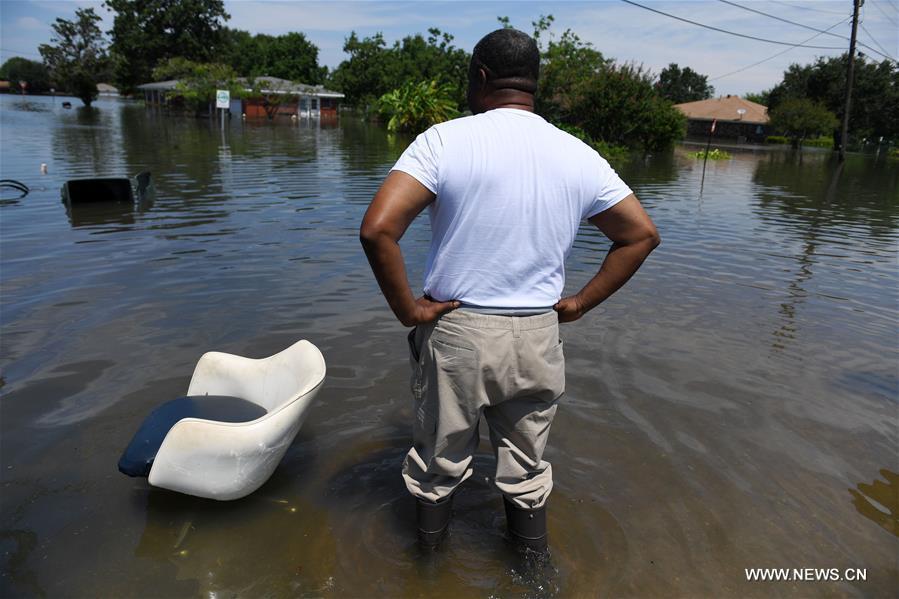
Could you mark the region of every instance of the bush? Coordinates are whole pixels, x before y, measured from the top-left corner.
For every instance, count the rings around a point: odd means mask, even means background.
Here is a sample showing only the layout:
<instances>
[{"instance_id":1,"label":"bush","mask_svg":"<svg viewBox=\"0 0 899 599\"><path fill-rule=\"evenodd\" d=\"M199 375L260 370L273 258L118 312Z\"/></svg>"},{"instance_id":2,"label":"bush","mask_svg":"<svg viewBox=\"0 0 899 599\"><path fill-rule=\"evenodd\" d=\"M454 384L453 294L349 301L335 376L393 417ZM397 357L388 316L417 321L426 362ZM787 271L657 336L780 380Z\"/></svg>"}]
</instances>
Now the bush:
<instances>
[{"instance_id":1,"label":"bush","mask_svg":"<svg viewBox=\"0 0 899 599\"><path fill-rule=\"evenodd\" d=\"M688 153L688 156L697 159L705 159L706 157L711 160L728 160L732 158L731 154L725 151L716 148L706 152L706 150L702 150Z\"/></svg>"},{"instance_id":2,"label":"bush","mask_svg":"<svg viewBox=\"0 0 899 599\"><path fill-rule=\"evenodd\" d=\"M420 133L435 124L449 120L458 115L455 102L452 98L452 90L449 84L438 85L436 80L416 83L410 82L399 88L382 95L378 101L378 111L380 116L387 121L387 127L390 132L401 131Z\"/></svg>"},{"instance_id":3,"label":"bush","mask_svg":"<svg viewBox=\"0 0 899 599\"><path fill-rule=\"evenodd\" d=\"M592 138L612 144L640 148L646 151L653 151L668 147L684 135L687 120L682 113L673 107L672 103L662 98L654 88L652 75L641 66L625 64L608 66L585 86L584 92L572 114L582 115L578 125Z\"/></svg>"},{"instance_id":4,"label":"bush","mask_svg":"<svg viewBox=\"0 0 899 599\"><path fill-rule=\"evenodd\" d=\"M784 136L779 136L773 135L766 138L766 143L773 144L780 144L784 145L790 143L790 140Z\"/></svg>"},{"instance_id":5,"label":"bush","mask_svg":"<svg viewBox=\"0 0 899 599\"><path fill-rule=\"evenodd\" d=\"M814 139L805 140L803 144L807 146L826 148L834 148L834 141L833 137L824 136Z\"/></svg>"},{"instance_id":6,"label":"bush","mask_svg":"<svg viewBox=\"0 0 899 599\"><path fill-rule=\"evenodd\" d=\"M839 125L836 116L819 103L803 98L789 98L782 102L770 112L770 121L772 128L785 134L790 140L793 146L797 148L801 146L806 138L815 135L819 135L833 131Z\"/></svg>"}]
</instances>

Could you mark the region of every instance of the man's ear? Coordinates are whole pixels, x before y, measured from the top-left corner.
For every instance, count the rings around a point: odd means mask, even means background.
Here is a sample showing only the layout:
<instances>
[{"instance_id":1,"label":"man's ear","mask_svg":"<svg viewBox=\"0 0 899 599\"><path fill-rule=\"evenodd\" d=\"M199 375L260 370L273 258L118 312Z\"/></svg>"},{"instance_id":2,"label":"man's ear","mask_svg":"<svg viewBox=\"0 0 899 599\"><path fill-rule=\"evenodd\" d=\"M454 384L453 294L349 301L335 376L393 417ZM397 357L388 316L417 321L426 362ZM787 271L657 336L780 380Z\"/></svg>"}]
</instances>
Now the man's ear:
<instances>
[{"instance_id":1,"label":"man's ear","mask_svg":"<svg viewBox=\"0 0 899 599\"><path fill-rule=\"evenodd\" d=\"M486 86L487 80L487 75L486 70L482 67L478 67L478 79L479 85L482 89Z\"/></svg>"}]
</instances>

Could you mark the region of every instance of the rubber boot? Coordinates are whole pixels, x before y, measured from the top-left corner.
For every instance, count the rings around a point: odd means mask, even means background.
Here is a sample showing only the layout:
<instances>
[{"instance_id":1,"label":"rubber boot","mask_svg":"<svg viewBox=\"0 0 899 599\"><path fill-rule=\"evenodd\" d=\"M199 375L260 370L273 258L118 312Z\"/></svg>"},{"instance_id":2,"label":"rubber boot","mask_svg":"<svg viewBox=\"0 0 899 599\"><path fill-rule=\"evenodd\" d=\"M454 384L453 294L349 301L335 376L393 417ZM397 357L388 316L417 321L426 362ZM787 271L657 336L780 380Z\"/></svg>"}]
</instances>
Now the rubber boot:
<instances>
[{"instance_id":1,"label":"rubber boot","mask_svg":"<svg viewBox=\"0 0 899 599\"><path fill-rule=\"evenodd\" d=\"M538 553L545 553L547 549L546 505L533 509L525 509L517 506L504 497L504 502L506 514L508 531L514 545L521 550L531 550Z\"/></svg>"},{"instance_id":2,"label":"rubber boot","mask_svg":"<svg viewBox=\"0 0 899 599\"><path fill-rule=\"evenodd\" d=\"M416 511L419 543L422 547L432 549L436 548L446 536L452 513L452 495L436 503L417 498Z\"/></svg>"}]
</instances>

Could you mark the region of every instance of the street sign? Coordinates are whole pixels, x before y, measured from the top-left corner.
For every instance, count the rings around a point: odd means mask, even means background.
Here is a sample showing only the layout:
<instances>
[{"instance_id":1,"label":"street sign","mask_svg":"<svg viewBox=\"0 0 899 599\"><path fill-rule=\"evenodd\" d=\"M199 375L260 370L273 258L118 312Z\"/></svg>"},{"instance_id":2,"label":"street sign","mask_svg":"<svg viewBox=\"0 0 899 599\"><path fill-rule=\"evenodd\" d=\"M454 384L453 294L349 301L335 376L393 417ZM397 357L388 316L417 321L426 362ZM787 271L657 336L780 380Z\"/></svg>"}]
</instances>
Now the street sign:
<instances>
[{"instance_id":1,"label":"street sign","mask_svg":"<svg viewBox=\"0 0 899 599\"><path fill-rule=\"evenodd\" d=\"M230 92L227 90L216 90L216 108L221 109L228 109L230 106Z\"/></svg>"}]
</instances>

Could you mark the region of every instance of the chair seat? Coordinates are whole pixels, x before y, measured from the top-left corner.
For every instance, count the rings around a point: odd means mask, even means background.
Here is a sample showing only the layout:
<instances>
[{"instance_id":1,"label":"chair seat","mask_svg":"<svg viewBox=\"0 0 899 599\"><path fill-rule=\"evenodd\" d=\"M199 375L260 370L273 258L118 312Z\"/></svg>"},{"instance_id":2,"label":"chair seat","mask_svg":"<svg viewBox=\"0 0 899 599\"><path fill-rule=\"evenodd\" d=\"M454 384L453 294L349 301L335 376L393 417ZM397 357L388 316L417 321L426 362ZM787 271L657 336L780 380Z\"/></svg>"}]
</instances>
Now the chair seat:
<instances>
[{"instance_id":1,"label":"chair seat","mask_svg":"<svg viewBox=\"0 0 899 599\"><path fill-rule=\"evenodd\" d=\"M145 420L127 447L118 464L118 468L122 473L134 477L147 477L150 471L160 446L171 428L179 421L185 418L197 418L205 420L236 423L253 421L265 415L267 411L262 407L254 403L237 397L210 395L199 395L182 397L168 402L155 409Z\"/></svg>"}]
</instances>

